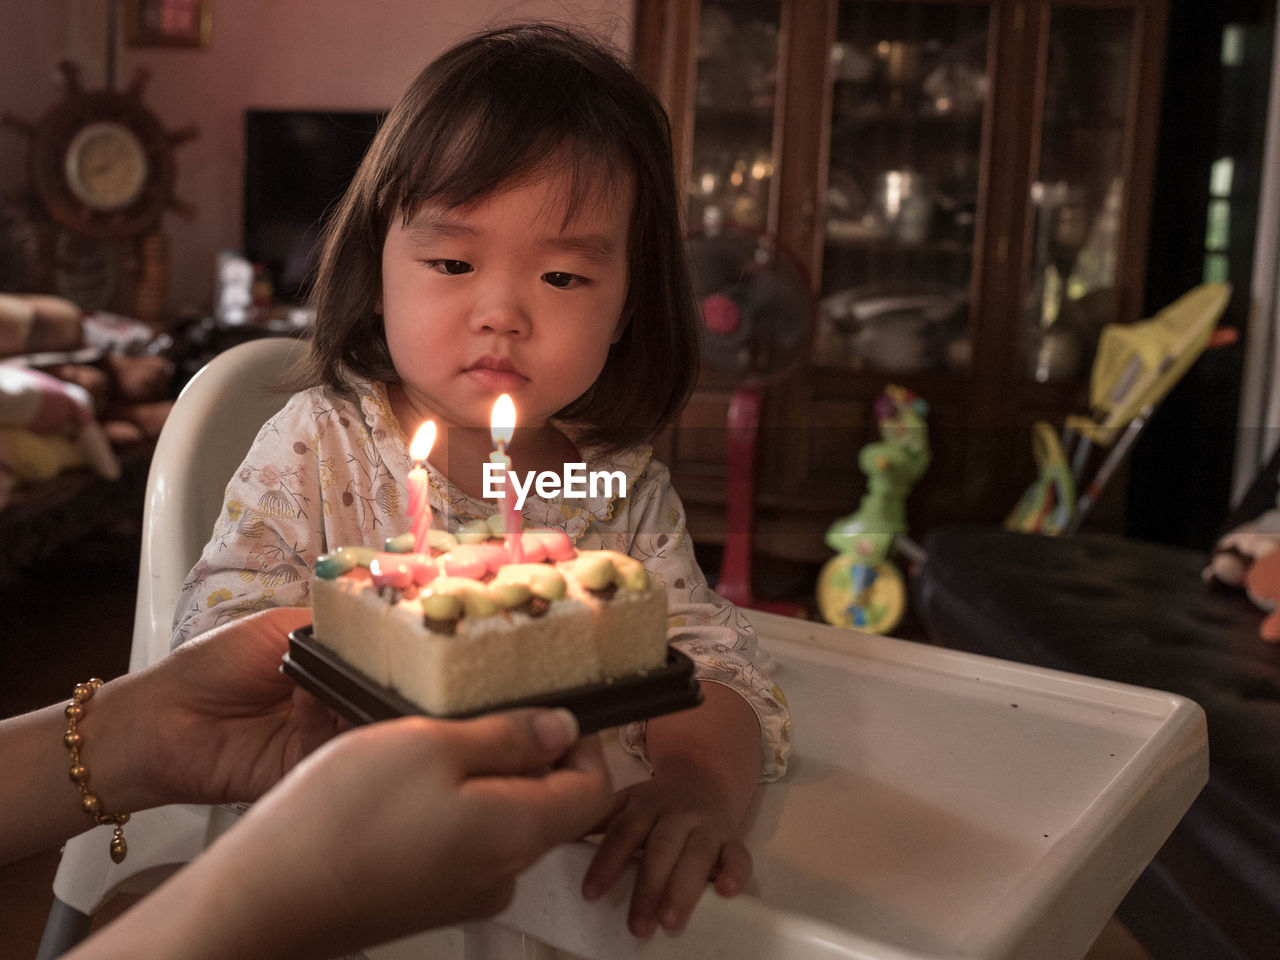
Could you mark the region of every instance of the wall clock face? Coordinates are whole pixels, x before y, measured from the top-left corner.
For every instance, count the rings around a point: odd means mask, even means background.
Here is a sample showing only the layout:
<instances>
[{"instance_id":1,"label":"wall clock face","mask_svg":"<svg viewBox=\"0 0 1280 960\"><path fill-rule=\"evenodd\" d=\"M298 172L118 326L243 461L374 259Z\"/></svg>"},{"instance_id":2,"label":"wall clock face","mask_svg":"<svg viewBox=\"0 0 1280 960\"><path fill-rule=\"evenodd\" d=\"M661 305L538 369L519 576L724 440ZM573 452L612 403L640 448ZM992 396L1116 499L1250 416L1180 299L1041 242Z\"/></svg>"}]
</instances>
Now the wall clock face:
<instances>
[{"instance_id":1,"label":"wall clock face","mask_svg":"<svg viewBox=\"0 0 1280 960\"><path fill-rule=\"evenodd\" d=\"M72 195L94 211L108 212L124 210L137 201L147 183L150 166L144 145L136 133L127 126L117 122L103 121L88 124L75 133L66 149L64 167L67 185Z\"/></svg>"}]
</instances>

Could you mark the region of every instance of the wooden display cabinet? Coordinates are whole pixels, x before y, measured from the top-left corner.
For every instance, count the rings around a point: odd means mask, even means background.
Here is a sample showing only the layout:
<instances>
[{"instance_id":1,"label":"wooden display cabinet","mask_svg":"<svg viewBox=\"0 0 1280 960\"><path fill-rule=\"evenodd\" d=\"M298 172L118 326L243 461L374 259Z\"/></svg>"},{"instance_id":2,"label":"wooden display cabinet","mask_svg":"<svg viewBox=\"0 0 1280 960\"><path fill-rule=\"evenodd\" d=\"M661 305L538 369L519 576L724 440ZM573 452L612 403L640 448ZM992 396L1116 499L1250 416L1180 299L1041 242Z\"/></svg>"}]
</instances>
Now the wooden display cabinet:
<instances>
[{"instance_id":1,"label":"wooden display cabinet","mask_svg":"<svg viewBox=\"0 0 1280 960\"><path fill-rule=\"evenodd\" d=\"M669 109L690 228L718 225L771 233L802 262L818 304L812 351L803 369L767 392L757 455L756 540L759 551L814 561L829 555L821 540L828 522L854 509L866 483L856 464L859 449L876 435L873 401L888 383L901 383L927 400L934 459L909 501L913 532L957 520L1000 521L1035 474L1029 427L1038 418L1060 424L1067 411L1084 412L1091 355L1102 323L1140 319L1167 0L987 0L638 0L637 64ZM733 384L707 377L680 424L658 444L689 509L691 530L702 541L722 539L726 482L722 428Z\"/></svg>"}]
</instances>

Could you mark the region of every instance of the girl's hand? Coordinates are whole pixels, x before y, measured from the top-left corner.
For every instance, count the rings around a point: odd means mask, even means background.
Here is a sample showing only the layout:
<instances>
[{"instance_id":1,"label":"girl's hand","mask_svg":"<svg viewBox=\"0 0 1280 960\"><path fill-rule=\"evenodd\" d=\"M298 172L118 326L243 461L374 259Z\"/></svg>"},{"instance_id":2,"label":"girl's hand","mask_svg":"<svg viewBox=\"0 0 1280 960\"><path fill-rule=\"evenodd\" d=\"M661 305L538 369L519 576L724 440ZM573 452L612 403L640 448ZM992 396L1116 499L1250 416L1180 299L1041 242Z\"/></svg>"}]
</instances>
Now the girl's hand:
<instances>
[{"instance_id":1,"label":"girl's hand","mask_svg":"<svg viewBox=\"0 0 1280 960\"><path fill-rule=\"evenodd\" d=\"M645 737L655 777L620 792L604 832L604 839L584 877L582 891L587 900L599 897L613 885L632 856L643 849L628 918L628 928L637 936L649 937L659 924L672 932L683 927L710 879L721 896L731 897L743 891L752 873L751 856L741 841L741 827L760 772L760 729L753 710L739 694L721 683L702 682L703 703L696 708L649 720Z\"/></svg>"},{"instance_id":2,"label":"girl's hand","mask_svg":"<svg viewBox=\"0 0 1280 960\"><path fill-rule=\"evenodd\" d=\"M154 765L155 802L218 802L255 800L273 785L301 759L348 724L283 674L279 668L290 631L311 622L311 611L303 608L274 608L227 623L177 648L172 654L143 671L119 679L120 695L130 697L137 716L149 718L138 752Z\"/></svg>"},{"instance_id":3,"label":"girl's hand","mask_svg":"<svg viewBox=\"0 0 1280 960\"><path fill-rule=\"evenodd\" d=\"M633 855L643 849L628 916L628 928L638 937L649 937L659 924L669 931L682 929L710 879L721 896L731 897L742 891L751 877L751 856L741 841L737 825L741 812L734 809L735 804L700 767L668 764L652 779L620 791L602 842L583 880L583 895L589 900L598 898L613 885Z\"/></svg>"}]
</instances>

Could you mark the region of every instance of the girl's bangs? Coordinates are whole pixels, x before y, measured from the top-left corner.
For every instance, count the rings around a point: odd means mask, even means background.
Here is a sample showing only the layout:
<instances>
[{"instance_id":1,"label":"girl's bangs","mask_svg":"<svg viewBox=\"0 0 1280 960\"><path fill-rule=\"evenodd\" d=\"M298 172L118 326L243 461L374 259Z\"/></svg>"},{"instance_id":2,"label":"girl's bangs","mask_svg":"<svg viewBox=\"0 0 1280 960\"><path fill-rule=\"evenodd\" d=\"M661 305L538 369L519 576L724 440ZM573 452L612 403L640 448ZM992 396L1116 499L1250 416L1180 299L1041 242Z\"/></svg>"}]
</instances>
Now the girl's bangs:
<instances>
[{"instance_id":1,"label":"girl's bangs","mask_svg":"<svg viewBox=\"0 0 1280 960\"><path fill-rule=\"evenodd\" d=\"M575 124L564 124L564 109L554 111L558 116L539 117L537 108L521 117L509 104L506 109L474 109L464 114L456 110L407 153L408 160L398 193L400 214L407 220L423 202L451 208L464 206L501 188L568 171L565 221L570 222L582 206L610 199L621 174L631 172L615 137L589 135Z\"/></svg>"}]
</instances>

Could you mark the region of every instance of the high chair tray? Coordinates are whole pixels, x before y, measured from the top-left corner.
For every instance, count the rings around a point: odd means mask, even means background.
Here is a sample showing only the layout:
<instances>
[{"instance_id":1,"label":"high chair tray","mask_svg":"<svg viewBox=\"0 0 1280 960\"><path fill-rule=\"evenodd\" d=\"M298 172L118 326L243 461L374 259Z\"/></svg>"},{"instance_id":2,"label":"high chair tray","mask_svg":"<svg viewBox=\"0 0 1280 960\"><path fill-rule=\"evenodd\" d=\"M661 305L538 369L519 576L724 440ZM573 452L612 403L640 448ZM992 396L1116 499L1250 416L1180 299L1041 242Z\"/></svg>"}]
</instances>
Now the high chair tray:
<instances>
[{"instance_id":1,"label":"high chair tray","mask_svg":"<svg viewBox=\"0 0 1280 960\"><path fill-rule=\"evenodd\" d=\"M581 897L581 880L597 848L585 842L555 848L519 877L513 903L492 923L586 960L684 960L707 957L772 960L1081 960L1124 895L1206 781L1209 758L1204 713L1196 704L1175 695L746 610L757 631L760 668L775 680L790 705L792 748L787 776L758 788L743 825L754 868L749 888L734 899L705 894L681 934L638 939L626 932L634 865L608 894L591 902ZM646 766L606 734L605 753L618 789L650 777ZM369 951L371 960L391 960L387 952Z\"/></svg>"},{"instance_id":2,"label":"high chair tray","mask_svg":"<svg viewBox=\"0 0 1280 960\"><path fill-rule=\"evenodd\" d=\"M647 673L513 700L472 711L447 715L457 718L529 706L564 707L574 714L583 734L697 706L702 699L692 662L683 652L669 647L665 664ZM349 665L313 638L313 627L309 625L290 633L289 648L282 661L283 672L352 722L360 724L414 714L433 715Z\"/></svg>"}]
</instances>

